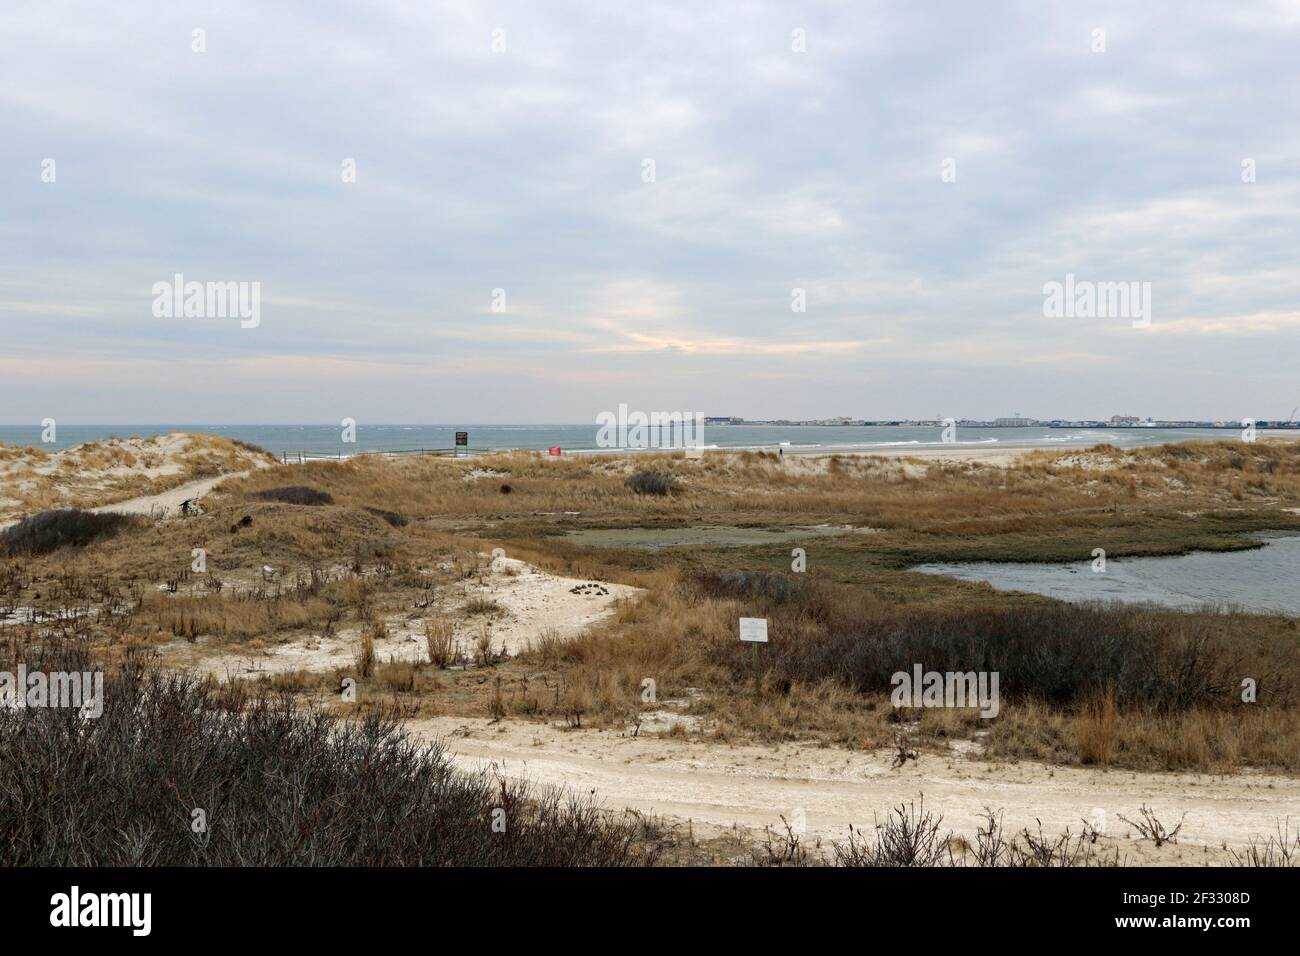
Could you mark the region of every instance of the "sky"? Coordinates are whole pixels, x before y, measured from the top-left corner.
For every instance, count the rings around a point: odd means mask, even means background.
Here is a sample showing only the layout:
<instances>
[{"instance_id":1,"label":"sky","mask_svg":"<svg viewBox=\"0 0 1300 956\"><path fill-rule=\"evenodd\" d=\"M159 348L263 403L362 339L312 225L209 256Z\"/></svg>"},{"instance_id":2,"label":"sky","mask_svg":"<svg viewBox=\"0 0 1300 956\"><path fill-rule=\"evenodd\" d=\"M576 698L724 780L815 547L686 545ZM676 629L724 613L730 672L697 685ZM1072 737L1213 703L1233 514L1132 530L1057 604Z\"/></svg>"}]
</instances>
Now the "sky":
<instances>
[{"instance_id":1,"label":"sky","mask_svg":"<svg viewBox=\"0 0 1300 956\"><path fill-rule=\"evenodd\" d=\"M1285 418L1300 401L1300 2L727 2L171 2L7 0L0 7L0 424L59 423L592 422L601 411L628 407L762 418L1036 417ZM257 323L160 305L158 285L180 273L186 282L258 284ZM1132 282L1147 315L1044 314L1048 286Z\"/></svg>"}]
</instances>

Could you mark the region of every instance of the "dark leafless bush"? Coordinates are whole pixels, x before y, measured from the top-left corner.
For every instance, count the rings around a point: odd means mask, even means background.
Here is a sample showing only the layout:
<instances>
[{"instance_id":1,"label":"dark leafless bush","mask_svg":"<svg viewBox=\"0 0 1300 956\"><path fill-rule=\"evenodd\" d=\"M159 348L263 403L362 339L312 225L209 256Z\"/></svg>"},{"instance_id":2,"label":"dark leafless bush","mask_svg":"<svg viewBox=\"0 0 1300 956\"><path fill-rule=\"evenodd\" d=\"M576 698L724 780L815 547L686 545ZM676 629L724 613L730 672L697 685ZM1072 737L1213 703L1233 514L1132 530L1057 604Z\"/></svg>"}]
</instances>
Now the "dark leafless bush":
<instances>
[{"instance_id":1,"label":"dark leafless bush","mask_svg":"<svg viewBox=\"0 0 1300 956\"><path fill-rule=\"evenodd\" d=\"M70 710L28 708L0 711L0 866L233 865L489 865L630 865L647 861L629 824L609 819L590 804L561 794L454 771L438 746L416 746L391 719L375 716L357 724L299 709L292 700L125 666L105 676L104 715L89 721ZM68 649L27 659L30 669L94 670L83 651ZM192 839L193 810L207 813L206 840Z\"/></svg>"},{"instance_id":2,"label":"dark leafless bush","mask_svg":"<svg viewBox=\"0 0 1300 956\"><path fill-rule=\"evenodd\" d=\"M1117 705L1173 713L1197 706L1226 706L1234 702L1242 665L1210 623L1199 617L1132 608L1060 606L938 610L895 609L855 615L853 608L826 606L826 592L816 587L793 588L784 612L792 617L825 621L820 635L783 642L781 620L774 622L768 662L776 678L811 683L830 678L862 692L889 691L892 675L921 663L928 671L998 672L1002 701L1032 698L1053 705L1072 705L1111 692ZM736 655L735 666L744 666L735 648L719 647L719 653Z\"/></svg>"},{"instance_id":3,"label":"dark leafless bush","mask_svg":"<svg viewBox=\"0 0 1300 956\"><path fill-rule=\"evenodd\" d=\"M1090 840L1086 835L1078 838L1072 836L1068 828L1056 837L1048 837L1043 831L1041 820L1037 820L1038 828L1036 833L1027 828L1021 831L1020 839L1008 844L1008 865L1026 867L1076 867L1087 857Z\"/></svg>"},{"instance_id":4,"label":"dark leafless bush","mask_svg":"<svg viewBox=\"0 0 1300 956\"><path fill-rule=\"evenodd\" d=\"M984 825L977 827L976 843L966 849L971 855L971 864L978 867L1055 867L1110 866L1118 865L1119 861L1117 848L1112 858L1094 848L1099 835L1091 825L1085 822L1081 835L1073 836L1068 828L1056 837L1045 836L1040 820L1037 833L1024 828L1017 837L1005 838L1001 814L985 808Z\"/></svg>"},{"instance_id":5,"label":"dark leafless bush","mask_svg":"<svg viewBox=\"0 0 1300 956\"><path fill-rule=\"evenodd\" d=\"M1096 837L1072 835L1068 828L1058 837L1045 836L1040 821L1036 833L1026 829L1008 840L1004 833L1001 814L986 809L984 824L978 827L974 845L939 828L943 819L924 810L923 800L920 805L900 805L882 823L877 822L874 842L852 828L847 842L834 844L836 865L859 867L1056 867L1111 866L1119 864L1118 849L1112 857L1095 851L1092 844Z\"/></svg>"},{"instance_id":6,"label":"dark leafless bush","mask_svg":"<svg viewBox=\"0 0 1300 956\"><path fill-rule=\"evenodd\" d=\"M784 604L790 597L793 588L790 577L780 574L761 572L738 571L701 575L697 580L697 586L704 596L766 602L771 605Z\"/></svg>"},{"instance_id":7,"label":"dark leafless bush","mask_svg":"<svg viewBox=\"0 0 1300 956\"><path fill-rule=\"evenodd\" d=\"M328 493L311 487L295 485L263 490L254 493L254 497L264 500L281 502L290 504L314 506L332 504L334 498Z\"/></svg>"},{"instance_id":8,"label":"dark leafless bush","mask_svg":"<svg viewBox=\"0 0 1300 956\"><path fill-rule=\"evenodd\" d=\"M1134 821L1119 814L1119 819L1132 826L1139 831L1143 839L1151 840L1158 848L1166 843L1176 843L1178 834L1181 830L1186 814L1181 817L1178 823L1172 830L1168 830L1162 822L1157 818L1153 809L1143 805L1139 808L1140 821Z\"/></svg>"},{"instance_id":9,"label":"dark leafless bush","mask_svg":"<svg viewBox=\"0 0 1300 956\"><path fill-rule=\"evenodd\" d=\"M996 867L1005 860L1008 844L1003 834L1002 815L986 807L984 825L977 827L976 842L970 849L974 856L974 865L981 867Z\"/></svg>"},{"instance_id":10,"label":"dark leafless bush","mask_svg":"<svg viewBox=\"0 0 1300 956\"><path fill-rule=\"evenodd\" d=\"M1233 859L1232 865L1242 867L1293 867L1300 866L1300 832L1293 835L1289 830L1289 818L1284 822L1278 822L1276 835L1270 835L1266 842L1261 843L1258 839L1252 838L1247 848L1240 852L1234 849L1230 851Z\"/></svg>"},{"instance_id":11,"label":"dark leafless bush","mask_svg":"<svg viewBox=\"0 0 1300 956\"><path fill-rule=\"evenodd\" d=\"M408 525L409 521L405 516L398 513L374 507L366 506L364 510L380 518L393 527L404 527Z\"/></svg>"},{"instance_id":12,"label":"dark leafless bush","mask_svg":"<svg viewBox=\"0 0 1300 956\"><path fill-rule=\"evenodd\" d=\"M761 866L790 866L801 867L809 864L809 851L802 845L802 837L794 831L793 827L782 814L780 818L784 832L775 834L770 827L765 827L765 838L752 853L754 864Z\"/></svg>"},{"instance_id":13,"label":"dark leafless bush","mask_svg":"<svg viewBox=\"0 0 1300 956\"><path fill-rule=\"evenodd\" d=\"M669 474L643 470L630 475L626 480L626 484L634 493L644 495L665 496L674 493L678 490L678 485L675 479Z\"/></svg>"},{"instance_id":14,"label":"dark leafless bush","mask_svg":"<svg viewBox=\"0 0 1300 956\"><path fill-rule=\"evenodd\" d=\"M875 841L868 840L862 832L851 828L848 841L833 845L836 865L855 867L932 867L952 863L949 846L952 836L951 832L940 833L941 817L924 810L923 798L919 803L900 804L881 822L875 823Z\"/></svg>"},{"instance_id":15,"label":"dark leafless bush","mask_svg":"<svg viewBox=\"0 0 1300 956\"><path fill-rule=\"evenodd\" d=\"M83 546L99 539L110 537L127 528L143 526L144 522L137 516L111 512L97 513L74 508L49 510L29 516L0 533L0 554L12 556L29 556L49 553L66 546Z\"/></svg>"}]
</instances>

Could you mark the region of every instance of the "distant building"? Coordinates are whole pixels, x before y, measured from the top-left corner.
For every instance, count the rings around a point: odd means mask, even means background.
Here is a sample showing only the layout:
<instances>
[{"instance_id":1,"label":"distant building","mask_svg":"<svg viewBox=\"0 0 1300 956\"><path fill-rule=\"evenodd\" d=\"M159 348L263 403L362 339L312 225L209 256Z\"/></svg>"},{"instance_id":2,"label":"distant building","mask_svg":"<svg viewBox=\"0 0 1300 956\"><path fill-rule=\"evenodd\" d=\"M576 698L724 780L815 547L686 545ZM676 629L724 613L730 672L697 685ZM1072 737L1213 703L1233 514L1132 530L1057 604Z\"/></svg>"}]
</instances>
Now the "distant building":
<instances>
[{"instance_id":1,"label":"distant building","mask_svg":"<svg viewBox=\"0 0 1300 956\"><path fill-rule=\"evenodd\" d=\"M1015 416L1015 417L996 418L992 424L996 427L1029 427L1037 424L1037 420Z\"/></svg>"},{"instance_id":2,"label":"distant building","mask_svg":"<svg viewBox=\"0 0 1300 956\"><path fill-rule=\"evenodd\" d=\"M1142 420L1137 416L1127 416L1115 415L1110 418L1109 422L1113 425L1136 425Z\"/></svg>"},{"instance_id":3,"label":"distant building","mask_svg":"<svg viewBox=\"0 0 1300 956\"><path fill-rule=\"evenodd\" d=\"M725 416L716 416L712 417L706 416L704 420L704 425L730 425L743 423L744 419L735 417Z\"/></svg>"}]
</instances>

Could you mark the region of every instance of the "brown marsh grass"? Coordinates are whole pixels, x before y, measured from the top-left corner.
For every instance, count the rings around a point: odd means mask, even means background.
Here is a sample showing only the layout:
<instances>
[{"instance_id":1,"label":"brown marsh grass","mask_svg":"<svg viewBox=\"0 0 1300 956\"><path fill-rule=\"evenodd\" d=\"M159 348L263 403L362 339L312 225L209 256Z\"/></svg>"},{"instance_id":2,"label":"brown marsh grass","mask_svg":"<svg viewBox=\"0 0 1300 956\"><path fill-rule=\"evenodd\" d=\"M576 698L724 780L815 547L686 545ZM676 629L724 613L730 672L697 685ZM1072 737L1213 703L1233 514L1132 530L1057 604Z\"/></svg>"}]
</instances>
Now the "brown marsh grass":
<instances>
[{"instance_id":1,"label":"brown marsh grass","mask_svg":"<svg viewBox=\"0 0 1300 956\"><path fill-rule=\"evenodd\" d=\"M41 556L0 572L0 607L113 604L113 613L74 625L116 649L168 638L255 641L403 614L425 614L427 665L372 662L367 684L418 708L620 726L654 705L640 698L648 677L661 700L678 700L697 733L724 739L810 739L857 747L891 746L901 733L920 746L971 738L987 756L1154 769L1228 769L1253 765L1300 772L1300 638L1293 620L1263 616L1082 609L907 572L909 564L930 559L1081 560L1099 545L1111 556L1250 546L1241 532L1299 526L1300 445L1214 442L1138 450L1031 454L1014 467L869 458L781 459L762 453L720 454L693 461L670 455L549 460L533 454L502 454L467 461L362 459L272 467L226 483L201 517L164 523L76 552ZM435 600L444 590L484 578L492 547L557 574L644 586L644 600L620 604L609 622L567 644L545 635L517 659L501 660L489 641L459 661ZM818 539L806 575L790 575L789 547L583 548L563 536L569 529L710 526L771 528L819 523L870 527L874 534ZM897 711L888 704L888 674L918 659L927 666L996 667L1004 673L1002 711L992 721L953 711ZM774 641L763 649L759 695L753 693L752 657L736 641L737 616L769 616ZM309 507L257 500L258 491L300 485L329 495L333 503ZM674 496L638 495L625 480L640 469L673 475ZM334 689L338 675L276 678L304 694ZM1233 702L1230 685L1243 674L1260 679L1259 704ZM206 550L210 580L203 587L186 573L195 547Z\"/></svg>"}]
</instances>

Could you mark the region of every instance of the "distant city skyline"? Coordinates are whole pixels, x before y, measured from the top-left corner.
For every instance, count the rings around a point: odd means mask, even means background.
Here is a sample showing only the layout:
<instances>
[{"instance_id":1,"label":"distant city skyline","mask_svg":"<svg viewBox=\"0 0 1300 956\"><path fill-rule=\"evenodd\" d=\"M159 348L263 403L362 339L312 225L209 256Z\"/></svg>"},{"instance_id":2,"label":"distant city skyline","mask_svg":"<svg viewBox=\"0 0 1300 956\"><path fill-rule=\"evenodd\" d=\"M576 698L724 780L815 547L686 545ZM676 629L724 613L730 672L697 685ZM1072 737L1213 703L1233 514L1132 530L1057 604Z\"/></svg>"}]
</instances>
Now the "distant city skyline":
<instances>
[{"instance_id":1,"label":"distant city skyline","mask_svg":"<svg viewBox=\"0 0 1300 956\"><path fill-rule=\"evenodd\" d=\"M882 416L823 415L807 417L781 416L765 417L703 413L707 425L743 424L758 425L773 423L789 425L815 425L828 426L848 424L883 425L891 424L924 425L941 423L950 417L958 422L993 423L1017 419L1036 425L1050 425L1060 423L1084 423L1122 427L1127 423L1142 424L1234 427L1244 418L1260 422L1276 422L1300 424L1300 418L1283 416L1213 416L1209 417L1175 416L1164 418L1134 415L1086 416L1037 416L1012 414L983 417L967 415L923 416ZM187 422L153 421L93 421L55 420L55 427L164 427L187 428L250 426L285 427L299 426L320 427L336 427L339 423L321 420L277 421L264 420ZM589 421L566 421L518 420L500 421L463 419L425 420L373 420L357 421L357 426L426 426L447 427L471 425L539 427L551 425L596 427L598 423L594 418ZM43 421L0 421L0 428L39 428Z\"/></svg>"},{"instance_id":2,"label":"distant city skyline","mask_svg":"<svg viewBox=\"0 0 1300 956\"><path fill-rule=\"evenodd\" d=\"M1295 373L1300 307L1300 6L1277 1L1245 5L1013 3L969 4L645 4L626 9L593 2L462 4L276 5L237 0L211 7L163 6L129 17L110 4L9 5L0 25L0 420L91 422L585 422L620 403L642 408L743 409L747 417L809 419L864 409L882 420L940 414L990 419L1037 407L1067 420L1106 417L1128 408L1157 419L1283 418L1300 400Z\"/></svg>"}]
</instances>

